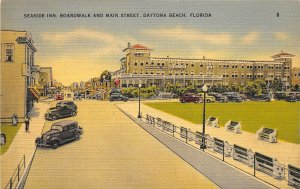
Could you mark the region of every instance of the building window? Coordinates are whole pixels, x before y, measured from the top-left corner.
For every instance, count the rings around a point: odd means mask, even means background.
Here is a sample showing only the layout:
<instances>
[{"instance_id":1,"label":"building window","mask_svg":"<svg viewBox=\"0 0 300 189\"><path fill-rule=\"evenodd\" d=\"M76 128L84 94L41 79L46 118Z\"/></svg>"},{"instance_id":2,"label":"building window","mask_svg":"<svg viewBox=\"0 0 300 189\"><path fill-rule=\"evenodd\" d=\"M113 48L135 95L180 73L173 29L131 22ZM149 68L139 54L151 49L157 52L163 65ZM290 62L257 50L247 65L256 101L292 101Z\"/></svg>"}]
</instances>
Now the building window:
<instances>
[{"instance_id":1,"label":"building window","mask_svg":"<svg viewBox=\"0 0 300 189\"><path fill-rule=\"evenodd\" d=\"M191 64L191 67L194 67L194 64Z\"/></svg>"},{"instance_id":2,"label":"building window","mask_svg":"<svg viewBox=\"0 0 300 189\"><path fill-rule=\"evenodd\" d=\"M133 64L136 66L137 66L137 63Z\"/></svg>"},{"instance_id":3,"label":"building window","mask_svg":"<svg viewBox=\"0 0 300 189\"><path fill-rule=\"evenodd\" d=\"M157 66L160 66L160 63L157 63Z\"/></svg>"},{"instance_id":4,"label":"building window","mask_svg":"<svg viewBox=\"0 0 300 189\"><path fill-rule=\"evenodd\" d=\"M148 65L148 62L146 62L146 65Z\"/></svg>"},{"instance_id":5,"label":"building window","mask_svg":"<svg viewBox=\"0 0 300 189\"><path fill-rule=\"evenodd\" d=\"M162 66L164 66L164 63L162 63Z\"/></svg>"},{"instance_id":6,"label":"building window","mask_svg":"<svg viewBox=\"0 0 300 189\"><path fill-rule=\"evenodd\" d=\"M141 63L141 66L143 66L143 63Z\"/></svg>"},{"instance_id":7,"label":"building window","mask_svg":"<svg viewBox=\"0 0 300 189\"><path fill-rule=\"evenodd\" d=\"M14 48L13 44L6 44L5 46L6 60L5 58L6 62L13 62L14 60Z\"/></svg>"}]
</instances>

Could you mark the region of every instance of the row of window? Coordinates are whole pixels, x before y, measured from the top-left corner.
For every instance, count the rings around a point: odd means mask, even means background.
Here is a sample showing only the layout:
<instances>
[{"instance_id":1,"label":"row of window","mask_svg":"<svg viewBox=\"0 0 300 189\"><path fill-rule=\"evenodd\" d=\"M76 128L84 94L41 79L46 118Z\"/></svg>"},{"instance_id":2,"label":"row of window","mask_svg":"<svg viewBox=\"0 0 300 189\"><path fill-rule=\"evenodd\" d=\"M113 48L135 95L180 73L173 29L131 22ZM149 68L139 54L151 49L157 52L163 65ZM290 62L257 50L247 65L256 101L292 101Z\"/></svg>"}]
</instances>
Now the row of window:
<instances>
[{"instance_id":1,"label":"row of window","mask_svg":"<svg viewBox=\"0 0 300 189\"><path fill-rule=\"evenodd\" d=\"M253 69L264 69L263 65L259 66L255 66L249 65L246 66L243 65L239 66L243 69L244 68L251 69L255 68ZM231 68L234 69L238 69L238 65L231 65L233 66L225 65L221 65L220 63L219 68L227 69ZM165 66L165 63L156 63L156 66ZM207 65L207 68L212 69L214 68L214 65ZM282 69L281 65L279 66L275 66L275 69L278 70ZM270 69L274 69L274 66L268 66L268 67L264 67L266 68ZM184 64L179 64L177 63L173 65L179 66L178 65L184 66ZM142 62L140 63L139 64L141 66L142 66L145 64ZM290 67L284 67L284 69L290 69ZM135 66L139 66L138 65L138 64L139 63L134 63ZM149 65L148 61L147 63L146 61L145 65ZM192 64L189 66L194 67L194 64ZM151 64L151 65L155 65L153 61ZM200 67L203 67L203 64L200 64ZM170 63L169 66L171 66L174 64ZM187 67L189 64L186 64Z\"/></svg>"}]
</instances>

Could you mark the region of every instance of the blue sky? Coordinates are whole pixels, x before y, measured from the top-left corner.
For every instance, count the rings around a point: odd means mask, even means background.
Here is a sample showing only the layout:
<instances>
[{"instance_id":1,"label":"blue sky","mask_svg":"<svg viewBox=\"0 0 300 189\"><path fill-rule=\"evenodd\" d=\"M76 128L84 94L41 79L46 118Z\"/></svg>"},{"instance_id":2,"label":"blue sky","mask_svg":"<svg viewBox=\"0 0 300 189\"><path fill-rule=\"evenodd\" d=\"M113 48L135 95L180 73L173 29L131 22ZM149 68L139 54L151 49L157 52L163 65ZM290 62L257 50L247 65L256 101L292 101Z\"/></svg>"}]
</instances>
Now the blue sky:
<instances>
[{"instance_id":1,"label":"blue sky","mask_svg":"<svg viewBox=\"0 0 300 189\"><path fill-rule=\"evenodd\" d=\"M93 0L87 1L44 1L24 0L20 1L14 0L3 0L1 4L1 29L25 30L31 32L37 48L36 63L41 66L52 66L55 78L63 83L68 84L74 81L88 80L89 78L99 76L102 71L106 69L113 71L119 68L119 60L124 56L122 50L126 47L127 42L143 44L153 49L152 56L190 57L224 59L238 59L271 60L270 56L274 55L282 50L296 55L293 65L300 67L300 34L300 1L294 1L158 1L97 1ZM79 18L33 19L23 18L26 13L54 13L58 16L62 13L137 13L186 13L187 18ZM189 17L189 13L205 13L211 13L212 18L195 18ZM279 11L279 17L276 16Z\"/></svg>"}]
</instances>

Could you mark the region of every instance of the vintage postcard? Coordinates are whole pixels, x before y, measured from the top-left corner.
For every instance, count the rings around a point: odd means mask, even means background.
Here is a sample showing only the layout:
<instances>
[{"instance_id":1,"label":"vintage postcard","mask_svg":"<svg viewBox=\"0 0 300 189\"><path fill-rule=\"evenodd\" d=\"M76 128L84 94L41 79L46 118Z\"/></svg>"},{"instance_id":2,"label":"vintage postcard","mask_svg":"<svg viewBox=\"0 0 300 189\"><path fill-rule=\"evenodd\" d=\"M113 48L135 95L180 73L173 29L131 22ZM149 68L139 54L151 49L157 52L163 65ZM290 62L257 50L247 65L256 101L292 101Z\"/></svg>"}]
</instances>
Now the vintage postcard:
<instances>
[{"instance_id":1,"label":"vintage postcard","mask_svg":"<svg viewBox=\"0 0 300 189\"><path fill-rule=\"evenodd\" d=\"M204 1L180 0L126 0L122 1L110 0L59 0L1 0L1 88L0 92L1 134L1 189L142 189L146 188L161 189L218 188L227 189L300 188L300 1L294 0L224 0Z\"/></svg>"}]
</instances>

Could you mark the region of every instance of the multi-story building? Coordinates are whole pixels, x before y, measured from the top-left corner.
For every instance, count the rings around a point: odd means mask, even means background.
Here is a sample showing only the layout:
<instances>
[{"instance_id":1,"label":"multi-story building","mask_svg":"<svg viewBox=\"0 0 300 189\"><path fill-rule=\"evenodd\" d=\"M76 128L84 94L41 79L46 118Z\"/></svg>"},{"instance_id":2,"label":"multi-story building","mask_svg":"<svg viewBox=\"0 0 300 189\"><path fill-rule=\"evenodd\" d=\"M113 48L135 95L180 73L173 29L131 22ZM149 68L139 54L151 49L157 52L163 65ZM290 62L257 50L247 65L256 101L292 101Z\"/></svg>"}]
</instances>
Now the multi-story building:
<instances>
[{"instance_id":1,"label":"multi-story building","mask_svg":"<svg viewBox=\"0 0 300 189\"><path fill-rule=\"evenodd\" d=\"M300 67L294 67L292 70L292 85L296 85L300 86Z\"/></svg>"},{"instance_id":2,"label":"multi-story building","mask_svg":"<svg viewBox=\"0 0 300 189\"><path fill-rule=\"evenodd\" d=\"M53 85L53 80L52 71L52 67L41 67L40 66L39 71L36 75L37 75L38 85L36 87L41 95L44 96L45 96L50 92L48 91Z\"/></svg>"},{"instance_id":3,"label":"multi-story building","mask_svg":"<svg viewBox=\"0 0 300 189\"><path fill-rule=\"evenodd\" d=\"M1 33L1 93L0 91L1 99L1 119L12 117L11 116L16 113L20 118L24 117L32 108L34 103L39 97L38 92L34 88L35 81L33 75L38 71L37 67L34 63L34 53L37 51L35 47L30 33L23 31L2 30Z\"/></svg>"},{"instance_id":4,"label":"multi-story building","mask_svg":"<svg viewBox=\"0 0 300 189\"><path fill-rule=\"evenodd\" d=\"M251 60L234 60L206 59L204 56L202 59L186 58L156 57L151 57L151 49L138 44L132 46L128 42L128 47L122 51L126 54L124 58L121 59L121 68L112 74L112 78L118 78L121 87L138 86L139 82L143 86L156 85L162 89L169 83L179 83L182 85L186 85L197 82L199 84L207 83L207 85L220 84L227 85L231 84L244 85L249 81L257 79L261 79L271 81L276 78L281 79L284 81L288 88L291 84L292 64L292 59L294 55L286 53L282 51L278 54L272 56L273 60L269 61Z\"/></svg>"}]
</instances>

